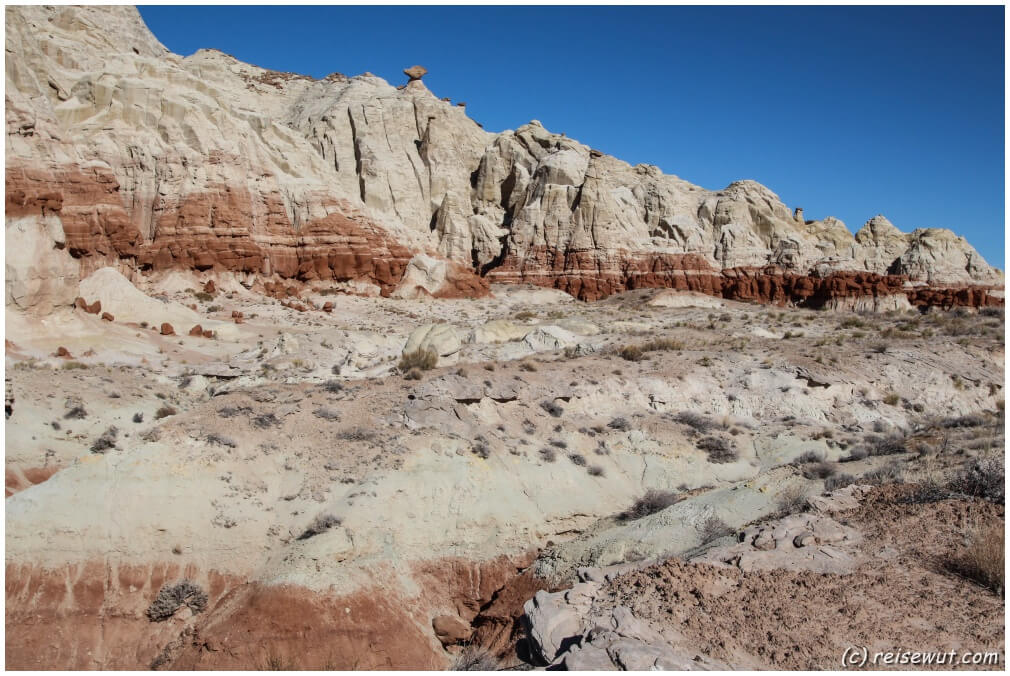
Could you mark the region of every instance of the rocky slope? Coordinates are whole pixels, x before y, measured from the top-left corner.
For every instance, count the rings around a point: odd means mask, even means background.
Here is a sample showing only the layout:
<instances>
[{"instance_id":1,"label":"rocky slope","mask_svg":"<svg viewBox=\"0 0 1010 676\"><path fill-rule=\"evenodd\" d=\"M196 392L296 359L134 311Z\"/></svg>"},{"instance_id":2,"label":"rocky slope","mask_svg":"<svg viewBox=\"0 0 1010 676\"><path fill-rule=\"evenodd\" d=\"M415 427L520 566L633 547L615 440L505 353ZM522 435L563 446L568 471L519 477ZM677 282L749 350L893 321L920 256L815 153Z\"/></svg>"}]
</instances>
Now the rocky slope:
<instances>
[{"instance_id":1,"label":"rocky slope","mask_svg":"<svg viewBox=\"0 0 1010 676\"><path fill-rule=\"evenodd\" d=\"M7 262L7 304L44 311L73 300L75 282L101 266L115 266L132 279L145 272L174 269L234 271L251 287L286 280L310 285L337 284L356 293L482 295L488 282L533 282L592 300L626 289L657 286L780 303L892 305L904 295L914 305L1000 304L1002 297L985 292L1003 280L965 241L942 229L902 233L879 215L853 236L839 220L806 221L758 182L738 181L720 191L708 191L648 165L631 166L532 122L515 129L491 134L465 115L465 107L434 96L418 77L397 88L369 74L348 78L337 72L321 80L258 68L211 49L184 58L169 52L153 37L133 7L11 7L6 9L7 244L35 255ZM441 267L419 262L424 280L406 274L412 261L442 260Z\"/></svg>"},{"instance_id":2,"label":"rocky slope","mask_svg":"<svg viewBox=\"0 0 1010 676\"><path fill-rule=\"evenodd\" d=\"M903 456L921 417L974 415L1003 405L1002 311L861 316L794 309L785 311L667 290L639 290L584 304L556 290L496 286L489 298L416 300L331 295L332 311L298 308L248 290L224 273L167 276L140 292L114 270L104 268L79 285L87 308L64 308L45 316L8 311L6 463L6 664L26 668L247 668L278 663L314 668L445 667L469 640L514 663L524 604L540 590L567 583L581 566L603 567L690 550L703 541L705 525L715 517L734 529L775 512L780 494L797 489L814 496L824 485L790 464L811 452L829 463L897 436ZM629 523L615 516L652 489L676 492L681 499L664 511ZM402 351L413 345L429 346L440 355L434 369L416 372L396 366ZM187 581L205 593L161 616L158 596ZM852 460L841 467L853 475L875 472L895 455ZM942 457L962 462L978 451L951 442ZM113 320L88 312L98 302ZM189 331L195 321L216 337Z\"/></svg>"}]
</instances>

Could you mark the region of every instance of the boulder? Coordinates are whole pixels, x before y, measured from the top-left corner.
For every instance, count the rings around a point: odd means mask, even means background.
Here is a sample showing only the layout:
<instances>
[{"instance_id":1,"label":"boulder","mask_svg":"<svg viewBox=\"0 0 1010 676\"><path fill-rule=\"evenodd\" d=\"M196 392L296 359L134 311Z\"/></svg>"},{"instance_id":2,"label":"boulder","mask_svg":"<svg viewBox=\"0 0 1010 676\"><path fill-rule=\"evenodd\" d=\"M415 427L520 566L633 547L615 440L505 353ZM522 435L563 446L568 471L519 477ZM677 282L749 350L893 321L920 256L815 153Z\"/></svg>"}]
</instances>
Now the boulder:
<instances>
[{"instance_id":1,"label":"boulder","mask_svg":"<svg viewBox=\"0 0 1010 676\"><path fill-rule=\"evenodd\" d=\"M326 301L322 307L322 311L326 313L331 313L334 308L334 305L332 301Z\"/></svg>"},{"instance_id":2,"label":"boulder","mask_svg":"<svg viewBox=\"0 0 1010 676\"><path fill-rule=\"evenodd\" d=\"M465 338L465 342L473 344L503 343L522 339L529 331L529 327L507 320L492 320L473 329Z\"/></svg>"},{"instance_id":3,"label":"boulder","mask_svg":"<svg viewBox=\"0 0 1010 676\"><path fill-rule=\"evenodd\" d=\"M577 642L583 631L582 618L578 610L567 603L564 592L552 594L541 590L531 599L524 604L523 624L526 628L531 656L543 667L552 664L559 655L571 645Z\"/></svg>"},{"instance_id":4,"label":"boulder","mask_svg":"<svg viewBox=\"0 0 1010 676\"><path fill-rule=\"evenodd\" d=\"M403 73L408 76L410 82L421 80L428 71L423 66L415 65L404 69Z\"/></svg>"},{"instance_id":5,"label":"boulder","mask_svg":"<svg viewBox=\"0 0 1010 676\"><path fill-rule=\"evenodd\" d=\"M103 312L101 315L101 319L105 321L114 322L115 318L111 313L107 312Z\"/></svg>"},{"instance_id":6,"label":"boulder","mask_svg":"<svg viewBox=\"0 0 1010 676\"><path fill-rule=\"evenodd\" d=\"M55 354L56 357L67 359L72 359L73 356L66 347L60 346L57 350Z\"/></svg>"},{"instance_id":7,"label":"boulder","mask_svg":"<svg viewBox=\"0 0 1010 676\"><path fill-rule=\"evenodd\" d=\"M449 324L429 324L417 328L409 336L402 350L404 354L422 350L434 352L441 358L451 358L456 356L462 347L462 342L456 327Z\"/></svg>"},{"instance_id":8,"label":"boulder","mask_svg":"<svg viewBox=\"0 0 1010 676\"><path fill-rule=\"evenodd\" d=\"M203 337L204 331L201 325L197 324L197 325L193 326L188 333L189 336L196 337Z\"/></svg>"},{"instance_id":9,"label":"boulder","mask_svg":"<svg viewBox=\"0 0 1010 676\"><path fill-rule=\"evenodd\" d=\"M544 325L526 334L522 341L533 351L552 351L575 345L578 341L578 336L558 326L550 325Z\"/></svg>"},{"instance_id":10,"label":"boulder","mask_svg":"<svg viewBox=\"0 0 1010 676\"><path fill-rule=\"evenodd\" d=\"M432 626L436 636L444 646L458 644L466 641L473 635L473 627L455 615L439 615L432 619Z\"/></svg>"},{"instance_id":11,"label":"boulder","mask_svg":"<svg viewBox=\"0 0 1010 676\"><path fill-rule=\"evenodd\" d=\"M160 334L164 336L168 336L175 335L174 329L170 323L163 322L160 327Z\"/></svg>"}]
</instances>

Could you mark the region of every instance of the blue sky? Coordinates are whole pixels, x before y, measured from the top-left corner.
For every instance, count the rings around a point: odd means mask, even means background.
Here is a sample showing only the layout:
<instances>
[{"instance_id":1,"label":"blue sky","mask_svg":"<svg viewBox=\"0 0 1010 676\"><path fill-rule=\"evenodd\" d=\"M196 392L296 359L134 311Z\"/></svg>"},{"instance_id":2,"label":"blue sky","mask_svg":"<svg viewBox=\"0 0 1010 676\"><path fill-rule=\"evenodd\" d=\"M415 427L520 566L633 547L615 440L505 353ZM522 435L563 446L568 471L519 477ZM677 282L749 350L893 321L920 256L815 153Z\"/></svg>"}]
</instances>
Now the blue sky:
<instances>
[{"instance_id":1,"label":"blue sky","mask_svg":"<svg viewBox=\"0 0 1010 676\"><path fill-rule=\"evenodd\" d=\"M947 227L966 237L991 264L1004 268L1004 7L390 7L146 6L139 9L152 31L172 51L186 55L210 46L262 67L322 77L335 70L350 76L370 71L397 85L406 80L401 69L416 63L428 68L425 84L437 95L467 102L468 114L491 131L517 127L531 119L631 163L647 162L711 190L750 177L770 187L790 206L804 206L807 218L839 217L855 232L871 216L882 212L904 232L919 227Z\"/></svg>"}]
</instances>

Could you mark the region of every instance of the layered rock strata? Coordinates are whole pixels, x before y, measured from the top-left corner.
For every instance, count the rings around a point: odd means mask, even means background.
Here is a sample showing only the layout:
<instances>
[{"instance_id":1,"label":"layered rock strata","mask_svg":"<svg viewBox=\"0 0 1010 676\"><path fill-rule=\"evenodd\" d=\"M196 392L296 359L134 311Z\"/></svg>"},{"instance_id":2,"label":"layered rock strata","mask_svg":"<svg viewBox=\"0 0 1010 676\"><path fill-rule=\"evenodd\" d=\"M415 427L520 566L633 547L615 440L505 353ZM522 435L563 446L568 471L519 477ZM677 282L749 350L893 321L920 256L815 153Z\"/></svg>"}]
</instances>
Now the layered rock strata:
<instances>
[{"instance_id":1,"label":"layered rock strata","mask_svg":"<svg viewBox=\"0 0 1010 676\"><path fill-rule=\"evenodd\" d=\"M913 304L1000 304L1003 299L986 292L1003 285L1002 274L989 266L965 240L946 230L922 229L905 235L879 215L853 236L838 219L806 220L758 182L738 181L719 191L708 191L650 165L633 166L548 130L536 121L497 134L486 132L459 107L436 97L423 85L421 68L406 69L410 82L399 89L370 74L348 78L336 72L322 79L257 68L210 49L182 58L162 46L131 7L12 7L7 9L7 151L6 194L8 246L36 251L30 260L8 261L7 304L44 311L73 300L73 283L101 266L117 266L127 277L168 268L231 270L245 275L246 283L364 284L386 295L396 292L417 253L426 256L417 271L427 273L439 258L449 271L436 289L410 275L402 295L480 295L487 292L486 280L530 282L567 291L582 299L596 299L621 290L652 286L689 289L726 297L798 304L900 291Z\"/></svg>"}]
</instances>

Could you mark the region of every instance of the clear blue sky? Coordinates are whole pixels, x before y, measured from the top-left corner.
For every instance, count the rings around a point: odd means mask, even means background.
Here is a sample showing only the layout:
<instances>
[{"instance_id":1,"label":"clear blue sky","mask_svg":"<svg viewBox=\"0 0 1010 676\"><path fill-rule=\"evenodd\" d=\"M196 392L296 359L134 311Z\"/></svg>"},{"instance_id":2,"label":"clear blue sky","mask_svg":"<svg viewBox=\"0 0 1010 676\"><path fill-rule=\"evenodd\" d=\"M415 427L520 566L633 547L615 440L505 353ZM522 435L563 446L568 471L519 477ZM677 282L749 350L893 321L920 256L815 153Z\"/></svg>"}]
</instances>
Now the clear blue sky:
<instances>
[{"instance_id":1,"label":"clear blue sky","mask_svg":"<svg viewBox=\"0 0 1010 676\"><path fill-rule=\"evenodd\" d=\"M836 215L854 231L875 214L883 213L905 232L918 227L947 227L966 237L991 264L1004 268L1004 7L382 7L145 7L139 9L154 34L172 51L185 55L210 46L262 67L322 77L335 70L350 76L370 71L396 85L406 80L401 69L416 63L428 68L425 84L437 95L468 103L468 114L490 131L515 128L531 119L631 163L648 163L712 190L738 179L753 178L775 191L790 206L804 206L808 219Z\"/></svg>"}]
</instances>

